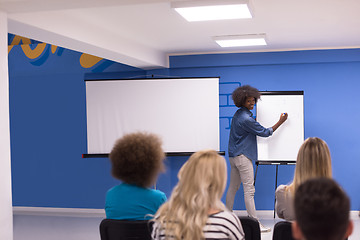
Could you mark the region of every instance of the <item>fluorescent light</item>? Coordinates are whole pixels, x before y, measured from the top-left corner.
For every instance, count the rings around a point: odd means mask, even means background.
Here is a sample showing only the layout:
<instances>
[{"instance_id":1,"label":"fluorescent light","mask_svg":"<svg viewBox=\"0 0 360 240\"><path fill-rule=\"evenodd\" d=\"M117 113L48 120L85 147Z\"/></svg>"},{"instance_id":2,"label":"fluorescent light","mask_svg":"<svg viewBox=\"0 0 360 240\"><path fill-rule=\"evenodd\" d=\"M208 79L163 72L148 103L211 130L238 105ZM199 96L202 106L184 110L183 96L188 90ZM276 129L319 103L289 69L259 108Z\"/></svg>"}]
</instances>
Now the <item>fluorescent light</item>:
<instances>
[{"instance_id":1,"label":"fluorescent light","mask_svg":"<svg viewBox=\"0 0 360 240\"><path fill-rule=\"evenodd\" d=\"M223 0L213 1L200 0L196 1L188 1L172 2L171 7L173 8L189 22L195 21L220 20L225 19L233 19L252 18L251 12L250 12L248 4L248 0Z\"/></svg>"},{"instance_id":2,"label":"fluorescent light","mask_svg":"<svg viewBox=\"0 0 360 240\"><path fill-rule=\"evenodd\" d=\"M221 36L213 37L213 40L222 47L235 47L256 46L262 46L267 45L265 38L265 34L250 34L246 35L239 35Z\"/></svg>"}]
</instances>

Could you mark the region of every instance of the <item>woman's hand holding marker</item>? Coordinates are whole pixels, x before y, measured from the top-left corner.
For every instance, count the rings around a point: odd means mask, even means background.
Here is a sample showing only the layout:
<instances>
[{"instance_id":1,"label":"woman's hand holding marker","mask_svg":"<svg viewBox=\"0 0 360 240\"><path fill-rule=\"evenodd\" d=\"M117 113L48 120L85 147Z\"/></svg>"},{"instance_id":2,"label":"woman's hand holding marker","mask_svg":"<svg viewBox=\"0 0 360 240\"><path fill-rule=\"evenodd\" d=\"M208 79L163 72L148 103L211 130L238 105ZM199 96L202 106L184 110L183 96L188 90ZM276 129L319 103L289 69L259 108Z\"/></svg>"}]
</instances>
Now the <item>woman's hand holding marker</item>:
<instances>
[{"instance_id":1,"label":"woman's hand holding marker","mask_svg":"<svg viewBox=\"0 0 360 240\"><path fill-rule=\"evenodd\" d=\"M288 113L282 113L280 117L280 119L281 123L282 123L286 121L288 117Z\"/></svg>"},{"instance_id":2,"label":"woman's hand holding marker","mask_svg":"<svg viewBox=\"0 0 360 240\"><path fill-rule=\"evenodd\" d=\"M282 113L280 116L280 118L278 122L272 127L273 131L276 131L278 127L284 123L287 119L288 118L288 114L286 113Z\"/></svg>"}]
</instances>

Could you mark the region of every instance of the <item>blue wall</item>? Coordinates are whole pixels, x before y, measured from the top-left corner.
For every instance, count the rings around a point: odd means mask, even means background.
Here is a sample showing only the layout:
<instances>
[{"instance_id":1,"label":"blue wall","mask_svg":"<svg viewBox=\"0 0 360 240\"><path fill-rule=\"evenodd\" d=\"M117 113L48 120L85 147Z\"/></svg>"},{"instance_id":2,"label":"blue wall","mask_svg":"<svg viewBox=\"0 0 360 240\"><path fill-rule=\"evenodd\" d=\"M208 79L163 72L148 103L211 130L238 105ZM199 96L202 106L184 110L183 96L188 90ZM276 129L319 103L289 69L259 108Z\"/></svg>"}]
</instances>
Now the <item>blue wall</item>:
<instances>
[{"instance_id":1,"label":"blue wall","mask_svg":"<svg viewBox=\"0 0 360 240\"><path fill-rule=\"evenodd\" d=\"M220 87L221 149L226 151L229 132L229 122L225 120L234 113L236 109L229 100L225 99L224 95L228 95L239 83L252 85L263 91L283 91L304 90L305 126L305 138L315 136L322 138L328 143L332 156L334 177L348 193L352 201L352 209L359 209L360 203L359 171L360 167L360 140L358 136L360 131L357 125L360 121L360 96L358 92L360 85L360 49L355 49L345 50L301 51L285 52L231 54L182 56L170 57L171 68L164 71L171 76L186 77L220 76ZM255 198L257 210L273 209L274 200L275 166L260 166L258 174ZM279 184L286 184L292 180L294 166L279 166ZM234 207L236 209L244 209L243 195L240 189ZM153 70L151 74L160 74L165 70Z\"/></svg>"},{"instance_id":2,"label":"blue wall","mask_svg":"<svg viewBox=\"0 0 360 240\"><path fill-rule=\"evenodd\" d=\"M360 86L360 49L261 53L176 56L170 58L171 68L146 71L104 60L86 69L78 61L83 54L65 49L53 53L49 50L44 50L42 55L32 59L25 55L20 46L14 46L9 53L11 146L12 156L13 206L103 208L105 194L108 188L119 183L110 176L110 167L108 159L82 159L81 154L86 153L86 132L85 89L84 78L118 78L154 76L193 77L220 77L220 121L221 149L226 151L229 131L229 122L236 109L230 98L232 90L241 84L250 84L261 90L303 90L305 95L305 137L316 136L323 138L329 145L333 159L333 170L335 179L342 185L351 197L353 211L360 208L359 173L360 140L358 136L360 131L357 125L360 121L359 95L357 91ZM274 198L275 166L260 166L258 173L255 197L257 209L268 210L273 208ZM186 161L186 157L171 157L166 160L167 171L160 176L157 186L169 196L173 187L177 181L176 175L179 168ZM279 166L279 183L288 183L292 179L294 166ZM239 190L234 209L244 209L242 192ZM36 44L30 44L32 49L36 49Z\"/></svg>"},{"instance_id":3,"label":"blue wall","mask_svg":"<svg viewBox=\"0 0 360 240\"><path fill-rule=\"evenodd\" d=\"M111 72L118 72L117 76L127 77L129 73L140 75L146 73L141 70L106 60L101 60L88 69L80 65L80 59L84 54L60 48L55 54L50 51L51 45L47 45L40 55L36 57L23 51L21 44L12 47L8 55L9 60L10 98L10 121L11 145L13 206L102 208L104 204L105 191L119 182L110 177L110 168L108 159L83 159L81 154L86 153L86 118L84 74L91 73L95 75L100 73L111 76ZM30 49L35 50L38 44L30 44Z\"/></svg>"}]
</instances>

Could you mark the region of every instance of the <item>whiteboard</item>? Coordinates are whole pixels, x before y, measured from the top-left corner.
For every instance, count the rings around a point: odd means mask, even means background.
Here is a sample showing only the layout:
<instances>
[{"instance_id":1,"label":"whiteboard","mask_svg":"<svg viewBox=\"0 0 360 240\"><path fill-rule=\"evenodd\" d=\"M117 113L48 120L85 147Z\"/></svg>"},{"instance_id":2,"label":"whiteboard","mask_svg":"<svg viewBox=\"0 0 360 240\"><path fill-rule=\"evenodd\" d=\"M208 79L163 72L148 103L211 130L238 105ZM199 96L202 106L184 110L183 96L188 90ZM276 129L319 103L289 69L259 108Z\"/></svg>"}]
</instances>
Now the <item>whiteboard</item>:
<instances>
[{"instance_id":1,"label":"whiteboard","mask_svg":"<svg viewBox=\"0 0 360 240\"><path fill-rule=\"evenodd\" d=\"M298 151L304 140L304 116L303 91L297 91L295 92L261 92L261 99L257 102L256 109L256 117L258 122L265 127L271 127L278 121L281 113L288 113L288 118L273 134L273 135L267 138L257 137L258 149L258 160L263 161L296 161Z\"/></svg>"},{"instance_id":2,"label":"whiteboard","mask_svg":"<svg viewBox=\"0 0 360 240\"><path fill-rule=\"evenodd\" d=\"M140 131L155 133L162 137L164 152L193 152L203 149L213 149L219 152L219 78L180 78L174 79L100 80L86 80L87 137L88 154L110 153L114 142L125 134Z\"/></svg>"}]
</instances>

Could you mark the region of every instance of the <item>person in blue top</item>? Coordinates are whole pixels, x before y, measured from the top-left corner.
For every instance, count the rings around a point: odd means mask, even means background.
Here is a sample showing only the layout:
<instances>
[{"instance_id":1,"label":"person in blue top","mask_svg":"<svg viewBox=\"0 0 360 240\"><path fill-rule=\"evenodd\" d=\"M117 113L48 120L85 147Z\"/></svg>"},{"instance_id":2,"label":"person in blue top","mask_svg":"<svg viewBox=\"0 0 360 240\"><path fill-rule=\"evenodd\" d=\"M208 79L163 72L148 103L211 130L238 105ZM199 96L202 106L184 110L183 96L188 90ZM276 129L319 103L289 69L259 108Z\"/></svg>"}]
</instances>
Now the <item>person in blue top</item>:
<instances>
[{"instance_id":1,"label":"person in blue top","mask_svg":"<svg viewBox=\"0 0 360 240\"><path fill-rule=\"evenodd\" d=\"M107 219L130 220L147 220L151 219L158 209L167 199L165 194L158 190L151 189L151 187L156 181L158 174L164 169L163 162L165 155L161 147L162 143L158 136L148 133L143 133L139 132L126 135L117 140L109 156L112 166L112 176L122 181L122 183L108 190L106 195L105 210Z\"/></svg>"},{"instance_id":2,"label":"person in blue top","mask_svg":"<svg viewBox=\"0 0 360 240\"><path fill-rule=\"evenodd\" d=\"M254 119L251 111L260 97L260 92L255 88L248 85L238 87L232 94L232 97L235 105L239 108L235 113L232 119L231 126L228 149L231 169L230 182L226 197L226 205L229 210L232 210L235 196L239 188L241 183L243 183L244 197L246 209L250 217L257 218L254 200L255 187L254 184L254 176L253 161L257 161L257 143L256 136L267 137L271 136L278 127L286 121L288 114L286 113L281 114L278 122L273 126L269 128L266 128L261 125ZM264 232L270 231L270 228L266 228L259 222L261 231Z\"/></svg>"}]
</instances>

